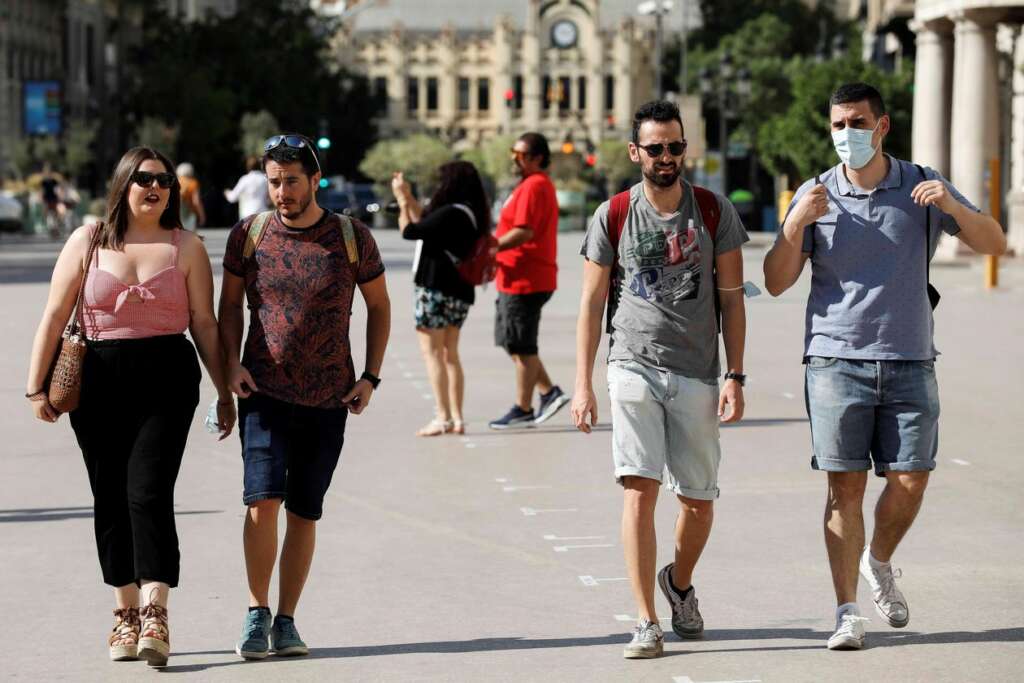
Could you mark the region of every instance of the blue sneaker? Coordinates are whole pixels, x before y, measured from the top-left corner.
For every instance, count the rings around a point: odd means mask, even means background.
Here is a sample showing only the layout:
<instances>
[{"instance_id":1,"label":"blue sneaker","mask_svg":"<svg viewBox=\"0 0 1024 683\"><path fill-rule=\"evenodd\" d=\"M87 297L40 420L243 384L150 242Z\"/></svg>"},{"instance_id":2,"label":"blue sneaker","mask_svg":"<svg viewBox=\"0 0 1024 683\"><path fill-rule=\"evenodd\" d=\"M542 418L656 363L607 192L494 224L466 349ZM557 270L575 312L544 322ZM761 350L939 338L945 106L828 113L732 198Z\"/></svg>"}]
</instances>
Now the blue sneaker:
<instances>
[{"instance_id":1,"label":"blue sneaker","mask_svg":"<svg viewBox=\"0 0 1024 683\"><path fill-rule=\"evenodd\" d=\"M278 615L274 618L271 633L272 648L276 656L283 657L309 655L309 649L301 639L296 628L292 617Z\"/></svg>"},{"instance_id":2,"label":"blue sneaker","mask_svg":"<svg viewBox=\"0 0 1024 683\"><path fill-rule=\"evenodd\" d=\"M528 411L524 411L517 406L513 406L504 416L488 423L491 429L500 430L518 427L533 427L535 420L535 414L532 408Z\"/></svg>"},{"instance_id":3,"label":"blue sneaker","mask_svg":"<svg viewBox=\"0 0 1024 683\"><path fill-rule=\"evenodd\" d=\"M571 400L560 388L556 385L546 394L540 394L540 400L539 413L535 420L535 424L540 424L551 418Z\"/></svg>"},{"instance_id":4,"label":"blue sneaker","mask_svg":"<svg viewBox=\"0 0 1024 683\"><path fill-rule=\"evenodd\" d=\"M244 659L257 660L267 658L269 651L269 636L271 628L271 613L268 607L250 608L247 614L241 636L236 646L236 653Z\"/></svg>"}]
</instances>

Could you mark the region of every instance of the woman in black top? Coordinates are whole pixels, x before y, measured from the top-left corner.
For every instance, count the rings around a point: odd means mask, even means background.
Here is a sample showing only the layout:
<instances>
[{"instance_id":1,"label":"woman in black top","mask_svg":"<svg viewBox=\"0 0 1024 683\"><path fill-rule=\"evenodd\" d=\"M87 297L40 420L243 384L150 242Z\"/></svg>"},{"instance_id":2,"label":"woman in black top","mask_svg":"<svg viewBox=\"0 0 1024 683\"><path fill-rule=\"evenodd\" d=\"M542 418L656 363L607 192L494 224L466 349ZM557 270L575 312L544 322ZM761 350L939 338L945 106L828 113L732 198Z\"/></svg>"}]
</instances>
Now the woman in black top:
<instances>
[{"instance_id":1,"label":"woman in black top","mask_svg":"<svg viewBox=\"0 0 1024 683\"><path fill-rule=\"evenodd\" d=\"M472 163L454 160L441 166L439 187L424 210L415 198L401 171L394 174L392 188L400 208L399 226L405 239L419 240L414 261L415 305L415 321L417 332L436 402L436 416L416 433L420 436L435 436L447 433L463 434L465 430L462 408L464 388L464 376L458 353L459 332L474 298L474 287L462 278L455 264L470 253L478 238L490 229L489 206L480 177Z\"/></svg>"}]
</instances>

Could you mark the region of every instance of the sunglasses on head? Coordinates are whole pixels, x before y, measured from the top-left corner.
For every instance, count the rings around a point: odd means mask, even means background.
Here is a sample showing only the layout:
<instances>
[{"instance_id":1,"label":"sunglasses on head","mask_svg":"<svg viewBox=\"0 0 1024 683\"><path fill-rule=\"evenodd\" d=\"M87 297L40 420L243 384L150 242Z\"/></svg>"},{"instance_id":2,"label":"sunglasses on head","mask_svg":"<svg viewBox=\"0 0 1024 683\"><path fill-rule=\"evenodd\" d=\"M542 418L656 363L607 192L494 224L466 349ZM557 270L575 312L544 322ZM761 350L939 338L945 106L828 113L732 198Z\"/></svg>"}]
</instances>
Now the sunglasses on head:
<instances>
[{"instance_id":1,"label":"sunglasses on head","mask_svg":"<svg viewBox=\"0 0 1024 683\"><path fill-rule=\"evenodd\" d=\"M144 171L137 171L132 174L131 181L143 187L150 187L155 179L160 188L167 189L171 187L177 180L175 174L169 172L155 173Z\"/></svg>"},{"instance_id":2,"label":"sunglasses on head","mask_svg":"<svg viewBox=\"0 0 1024 683\"><path fill-rule=\"evenodd\" d=\"M264 146L264 154L282 146L293 149L308 149L316 164L317 168L317 172L322 172L317 156L307 140L301 136L295 135L274 135L266 140Z\"/></svg>"},{"instance_id":3,"label":"sunglasses on head","mask_svg":"<svg viewBox=\"0 0 1024 683\"><path fill-rule=\"evenodd\" d=\"M683 154L687 147L687 140L670 142L666 145L661 143L657 143L648 145L641 145L637 144L638 147L646 151L649 156L656 158L661 156L667 146L668 151L671 156L679 156Z\"/></svg>"}]
</instances>

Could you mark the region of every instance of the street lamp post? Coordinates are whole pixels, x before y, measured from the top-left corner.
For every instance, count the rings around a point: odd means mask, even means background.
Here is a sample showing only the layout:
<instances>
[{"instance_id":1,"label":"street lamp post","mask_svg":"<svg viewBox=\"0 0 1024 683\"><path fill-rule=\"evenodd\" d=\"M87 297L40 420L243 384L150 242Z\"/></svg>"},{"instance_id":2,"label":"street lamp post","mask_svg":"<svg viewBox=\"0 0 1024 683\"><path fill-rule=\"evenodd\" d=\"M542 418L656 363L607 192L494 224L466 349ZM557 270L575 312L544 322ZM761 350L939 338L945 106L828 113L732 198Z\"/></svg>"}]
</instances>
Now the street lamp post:
<instances>
[{"instance_id":1,"label":"street lamp post","mask_svg":"<svg viewBox=\"0 0 1024 683\"><path fill-rule=\"evenodd\" d=\"M717 97L717 106L719 118L719 148L721 156L721 173L723 194L728 195L728 119L731 104L740 105L748 99L751 89L750 71L744 67L738 70L733 78L733 64L731 56L727 53L722 53L717 70L713 71L707 67L702 68L700 74L700 89L705 99L711 96L713 92Z\"/></svg>"},{"instance_id":2,"label":"street lamp post","mask_svg":"<svg viewBox=\"0 0 1024 683\"><path fill-rule=\"evenodd\" d=\"M654 91L658 99L662 99L664 95L662 83L663 39L663 17L674 8L674 0L647 0L637 5L637 12L642 15L653 15L655 20L654 73L655 84Z\"/></svg>"}]
</instances>

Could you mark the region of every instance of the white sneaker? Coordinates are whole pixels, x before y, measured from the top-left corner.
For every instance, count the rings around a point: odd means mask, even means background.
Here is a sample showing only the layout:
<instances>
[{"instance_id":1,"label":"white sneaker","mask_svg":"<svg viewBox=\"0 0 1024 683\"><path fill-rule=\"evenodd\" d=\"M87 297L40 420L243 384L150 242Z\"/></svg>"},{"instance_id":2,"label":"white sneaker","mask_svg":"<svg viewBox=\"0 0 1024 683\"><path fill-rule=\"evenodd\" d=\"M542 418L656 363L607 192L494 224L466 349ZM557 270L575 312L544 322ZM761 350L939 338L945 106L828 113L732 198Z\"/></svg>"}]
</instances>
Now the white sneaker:
<instances>
[{"instance_id":1,"label":"white sneaker","mask_svg":"<svg viewBox=\"0 0 1024 683\"><path fill-rule=\"evenodd\" d=\"M827 647L831 650L858 650L863 648L865 641L865 629L864 624L871 620L852 613L843 613L837 621L835 633L828 640Z\"/></svg>"},{"instance_id":2,"label":"white sneaker","mask_svg":"<svg viewBox=\"0 0 1024 683\"><path fill-rule=\"evenodd\" d=\"M901 592L895 585L895 578L902 576L899 568L894 572L890 564L878 569L872 567L869 557L870 548L865 548L860 560L859 571L871 588L876 609L879 615L891 626L895 628L903 628L909 624L909 610L906 600Z\"/></svg>"},{"instance_id":3,"label":"white sneaker","mask_svg":"<svg viewBox=\"0 0 1024 683\"><path fill-rule=\"evenodd\" d=\"M634 629L631 642L624 647L623 658L637 659L654 658L660 657L663 653L663 646L664 634L659 624L651 622L645 619L641 619Z\"/></svg>"}]
</instances>

